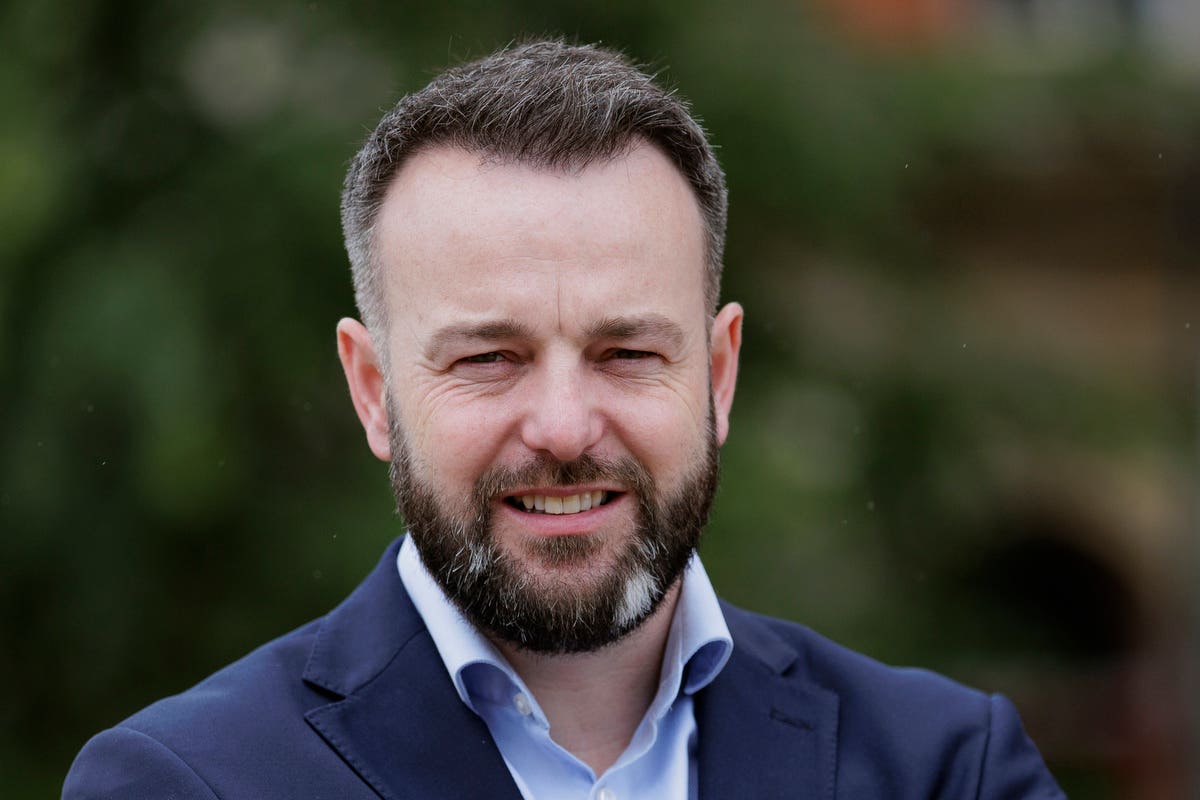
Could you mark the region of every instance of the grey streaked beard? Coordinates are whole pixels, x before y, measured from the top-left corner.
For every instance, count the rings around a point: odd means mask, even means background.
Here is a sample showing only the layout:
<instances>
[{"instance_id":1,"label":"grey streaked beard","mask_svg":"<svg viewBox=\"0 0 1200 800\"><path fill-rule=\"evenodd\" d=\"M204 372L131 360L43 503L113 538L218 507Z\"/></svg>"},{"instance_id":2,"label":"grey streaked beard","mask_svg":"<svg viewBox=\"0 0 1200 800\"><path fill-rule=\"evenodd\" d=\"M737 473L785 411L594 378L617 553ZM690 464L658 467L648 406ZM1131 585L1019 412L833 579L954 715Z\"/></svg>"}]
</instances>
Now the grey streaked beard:
<instances>
[{"instance_id":1,"label":"grey streaked beard","mask_svg":"<svg viewBox=\"0 0 1200 800\"><path fill-rule=\"evenodd\" d=\"M587 454L567 463L539 456L517 467L492 467L475 482L466 517L444 512L448 505L414 473L411 454L388 397L392 459L389 472L398 509L430 573L468 620L489 636L527 650L544 653L592 652L615 642L642 624L660 605L670 587L680 578L698 543L708 517L719 476L719 454L710 408L706 447L678 491L663 499L646 467L631 457L605 461ZM519 558L503 549L492 534L493 500L525 485L574 485L607 481L623 486L638 505L633 532L599 580L589 583L565 579L547 579L531 574ZM589 563L599 555L605 543L593 535L530 539L525 554L549 569Z\"/></svg>"}]
</instances>

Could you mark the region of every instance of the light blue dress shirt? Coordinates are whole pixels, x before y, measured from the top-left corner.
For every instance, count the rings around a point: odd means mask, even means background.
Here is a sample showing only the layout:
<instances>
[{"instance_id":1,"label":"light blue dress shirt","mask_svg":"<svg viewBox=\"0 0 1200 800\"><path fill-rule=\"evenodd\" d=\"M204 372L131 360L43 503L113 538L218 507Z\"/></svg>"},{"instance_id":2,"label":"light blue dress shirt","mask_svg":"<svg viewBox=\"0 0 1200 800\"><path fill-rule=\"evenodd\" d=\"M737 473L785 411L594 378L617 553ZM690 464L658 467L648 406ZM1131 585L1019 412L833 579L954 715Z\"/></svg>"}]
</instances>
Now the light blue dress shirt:
<instances>
[{"instance_id":1,"label":"light blue dress shirt","mask_svg":"<svg viewBox=\"0 0 1200 800\"><path fill-rule=\"evenodd\" d=\"M411 538L406 536L396 560L400 577L425 623L462 701L483 719L525 800L630 800L644 798L684 800L697 798L696 729L692 696L715 678L730 657L733 644L715 593L698 557L694 555L685 573L676 611L669 631L657 693L624 752L611 767L598 777L588 765L551 740L549 723L533 695L499 651L462 616L427 571Z\"/></svg>"}]
</instances>

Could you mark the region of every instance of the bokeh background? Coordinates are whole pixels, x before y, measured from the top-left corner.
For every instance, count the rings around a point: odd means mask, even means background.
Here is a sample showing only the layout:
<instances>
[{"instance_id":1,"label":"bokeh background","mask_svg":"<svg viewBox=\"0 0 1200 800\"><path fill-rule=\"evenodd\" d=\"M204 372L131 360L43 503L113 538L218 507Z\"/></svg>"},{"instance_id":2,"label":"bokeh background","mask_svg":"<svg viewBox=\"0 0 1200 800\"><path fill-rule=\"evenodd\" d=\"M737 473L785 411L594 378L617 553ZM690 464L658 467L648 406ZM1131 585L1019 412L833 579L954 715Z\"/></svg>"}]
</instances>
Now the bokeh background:
<instances>
[{"instance_id":1,"label":"bokeh background","mask_svg":"<svg viewBox=\"0 0 1200 800\"><path fill-rule=\"evenodd\" d=\"M331 607L360 579L399 530L383 469L366 450L335 359L333 324L354 309L336 211L344 165L385 107L451 62L483 54L521 34L554 33L617 45L682 89L710 130L728 174L732 201L725 294L748 308L744 363L717 512L702 552L719 589L734 601L794 619L888 662L923 665L1012 697L1058 778L1074 798L1184 798L1197 796L1197 358L1200 318L1200 5L1186 0L902 0L345 3L43 0L0 7L0 685L0 785L6 798L55 796L72 756L91 734Z\"/></svg>"}]
</instances>

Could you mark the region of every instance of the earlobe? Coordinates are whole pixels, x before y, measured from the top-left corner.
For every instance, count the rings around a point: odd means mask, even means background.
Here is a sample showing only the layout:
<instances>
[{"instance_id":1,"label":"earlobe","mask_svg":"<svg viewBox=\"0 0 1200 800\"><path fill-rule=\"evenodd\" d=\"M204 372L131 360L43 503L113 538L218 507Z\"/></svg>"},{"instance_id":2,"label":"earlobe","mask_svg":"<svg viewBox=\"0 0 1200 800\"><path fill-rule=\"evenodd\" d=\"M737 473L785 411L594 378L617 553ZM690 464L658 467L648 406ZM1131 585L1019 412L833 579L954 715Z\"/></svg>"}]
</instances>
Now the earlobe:
<instances>
[{"instance_id":1,"label":"earlobe","mask_svg":"<svg viewBox=\"0 0 1200 800\"><path fill-rule=\"evenodd\" d=\"M337 324L337 348L355 410L364 429L370 449L377 458L386 461L390 459L388 412L386 400L386 385L380 363L369 333L363 324L356 319L344 318Z\"/></svg>"},{"instance_id":2,"label":"earlobe","mask_svg":"<svg viewBox=\"0 0 1200 800\"><path fill-rule=\"evenodd\" d=\"M728 435L730 414L736 383L744 312L739 303L729 303L720 310L713 321L710 345L710 379L718 444L723 444Z\"/></svg>"}]
</instances>

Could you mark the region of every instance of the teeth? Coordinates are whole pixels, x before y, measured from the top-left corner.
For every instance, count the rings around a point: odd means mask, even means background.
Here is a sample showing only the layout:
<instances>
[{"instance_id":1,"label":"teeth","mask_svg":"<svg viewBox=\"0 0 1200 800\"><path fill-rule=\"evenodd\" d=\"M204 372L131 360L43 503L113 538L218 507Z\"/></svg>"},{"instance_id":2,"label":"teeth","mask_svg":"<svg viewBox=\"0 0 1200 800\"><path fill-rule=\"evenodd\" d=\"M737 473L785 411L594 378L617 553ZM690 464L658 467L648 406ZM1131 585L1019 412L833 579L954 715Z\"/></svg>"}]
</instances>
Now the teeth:
<instances>
[{"instance_id":1,"label":"teeth","mask_svg":"<svg viewBox=\"0 0 1200 800\"><path fill-rule=\"evenodd\" d=\"M600 490L563 497L539 495L522 495L516 498L525 510L536 513L540 512L557 515L578 513L600 506L607 498L607 492Z\"/></svg>"}]
</instances>

